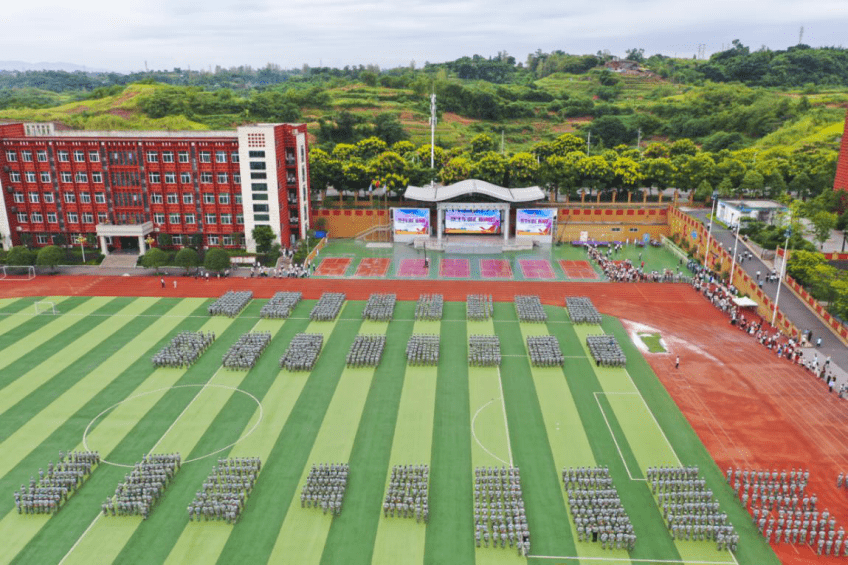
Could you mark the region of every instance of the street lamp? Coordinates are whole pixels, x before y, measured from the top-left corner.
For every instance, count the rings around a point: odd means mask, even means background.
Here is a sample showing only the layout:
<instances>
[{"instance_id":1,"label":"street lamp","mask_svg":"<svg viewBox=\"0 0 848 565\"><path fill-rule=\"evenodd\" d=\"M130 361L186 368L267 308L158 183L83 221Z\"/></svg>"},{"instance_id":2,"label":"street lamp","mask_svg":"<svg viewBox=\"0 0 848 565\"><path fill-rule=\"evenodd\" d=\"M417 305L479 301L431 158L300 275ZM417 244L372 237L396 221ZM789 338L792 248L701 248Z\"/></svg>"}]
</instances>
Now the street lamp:
<instances>
[{"instance_id":1,"label":"street lamp","mask_svg":"<svg viewBox=\"0 0 848 565\"><path fill-rule=\"evenodd\" d=\"M81 234L76 238L76 242L80 244L83 264L87 263L86 262L85 254L84 249L84 243L88 240Z\"/></svg>"},{"instance_id":2,"label":"street lamp","mask_svg":"<svg viewBox=\"0 0 848 565\"><path fill-rule=\"evenodd\" d=\"M778 286L776 294L771 325L775 328L775 323L778 306L780 291L786 271L786 266L788 262L788 246L791 233L791 223L790 226L786 231L786 241L783 260L781 266L781 273L778 282Z\"/></svg>"},{"instance_id":3,"label":"street lamp","mask_svg":"<svg viewBox=\"0 0 848 565\"><path fill-rule=\"evenodd\" d=\"M717 201L718 192L713 190L712 197L712 207L710 216L709 221L708 232L708 236L705 253L704 261L705 265L708 270L710 269L709 258L710 253L711 237L711 232L714 220L715 208Z\"/></svg>"},{"instance_id":4,"label":"street lamp","mask_svg":"<svg viewBox=\"0 0 848 565\"><path fill-rule=\"evenodd\" d=\"M737 222L736 226L732 229L734 236L734 244L732 262L730 273L729 281L732 286L733 283L733 278L735 270L735 266L737 254L738 240L738 233L741 226L741 222Z\"/></svg>"}]
</instances>

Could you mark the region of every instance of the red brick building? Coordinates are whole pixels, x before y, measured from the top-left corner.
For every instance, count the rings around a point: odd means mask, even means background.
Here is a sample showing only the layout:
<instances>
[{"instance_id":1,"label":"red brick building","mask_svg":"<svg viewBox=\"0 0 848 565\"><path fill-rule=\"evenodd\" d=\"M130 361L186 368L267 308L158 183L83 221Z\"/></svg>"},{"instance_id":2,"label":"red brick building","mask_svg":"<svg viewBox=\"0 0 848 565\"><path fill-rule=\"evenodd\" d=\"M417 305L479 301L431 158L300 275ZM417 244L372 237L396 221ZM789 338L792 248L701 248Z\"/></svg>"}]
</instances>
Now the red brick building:
<instances>
[{"instance_id":1,"label":"red brick building","mask_svg":"<svg viewBox=\"0 0 848 565\"><path fill-rule=\"evenodd\" d=\"M845 127L842 138L840 151L834 185L834 190L848 190L848 113L846 113L846 118Z\"/></svg>"},{"instance_id":2,"label":"red brick building","mask_svg":"<svg viewBox=\"0 0 848 565\"><path fill-rule=\"evenodd\" d=\"M251 235L255 226L269 225L282 245L290 245L294 240L305 237L310 215L307 130L305 124L258 124L240 127L233 131L197 131L179 132L157 131L56 131L52 124L0 124L0 239L4 247L21 244L23 234L29 234L33 245L41 246L51 244L55 235L62 234L69 243L81 235L95 234L104 253L109 249L129 249L144 252L148 239L158 240L159 234L170 234L174 245L193 245L235 247L241 245L256 250Z\"/></svg>"}]
</instances>

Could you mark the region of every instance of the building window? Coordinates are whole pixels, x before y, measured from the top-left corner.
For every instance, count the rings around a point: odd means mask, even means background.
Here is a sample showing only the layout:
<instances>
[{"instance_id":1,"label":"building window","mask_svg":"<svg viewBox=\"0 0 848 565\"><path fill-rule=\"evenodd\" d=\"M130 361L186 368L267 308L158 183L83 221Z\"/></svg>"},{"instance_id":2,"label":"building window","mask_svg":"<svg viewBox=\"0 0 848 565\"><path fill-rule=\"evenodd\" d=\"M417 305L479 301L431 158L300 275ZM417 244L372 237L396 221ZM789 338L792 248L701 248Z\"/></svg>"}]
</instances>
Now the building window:
<instances>
[{"instance_id":1,"label":"building window","mask_svg":"<svg viewBox=\"0 0 848 565\"><path fill-rule=\"evenodd\" d=\"M74 161L80 163L85 162L85 155L84 151L80 150L75 150L74 153Z\"/></svg>"},{"instance_id":2,"label":"building window","mask_svg":"<svg viewBox=\"0 0 848 565\"><path fill-rule=\"evenodd\" d=\"M268 188L267 183L251 183L251 189L255 191L267 191Z\"/></svg>"},{"instance_id":3,"label":"building window","mask_svg":"<svg viewBox=\"0 0 848 565\"><path fill-rule=\"evenodd\" d=\"M154 216L154 223L159 224L164 224L165 220L165 215L161 213L155 213Z\"/></svg>"},{"instance_id":4,"label":"building window","mask_svg":"<svg viewBox=\"0 0 848 565\"><path fill-rule=\"evenodd\" d=\"M173 214L169 214L169 223L172 224L179 224L180 222L180 216L179 214L175 214L171 213Z\"/></svg>"},{"instance_id":5,"label":"building window","mask_svg":"<svg viewBox=\"0 0 848 565\"><path fill-rule=\"evenodd\" d=\"M9 172L10 176L10 181L15 183L19 183L20 181L20 173L16 171Z\"/></svg>"},{"instance_id":6,"label":"building window","mask_svg":"<svg viewBox=\"0 0 848 565\"><path fill-rule=\"evenodd\" d=\"M71 172L66 171L62 171L61 174L61 181L64 183L70 183L73 181L73 177Z\"/></svg>"},{"instance_id":7,"label":"building window","mask_svg":"<svg viewBox=\"0 0 848 565\"><path fill-rule=\"evenodd\" d=\"M33 158L32 157L32 151L28 150L23 150L25 151L21 151L22 161L25 162L32 162Z\"/></svg>"},{"instance_id":8,"label":"building window","mask_svg":"<svg viewBox=\"0 0 848 565\"><path fill-rule=\"evenodd\" d=\"M6 160L9 162L17 162L17 154L15 151L7 150L6 153Z\"/></svg>"},{"instance_id":9,"label":"building window","mask_svg":"<svg viewBox=\"0 0 848 565\"><path fill-rule=\"evenodd\" d=\"M58 160L61 162L69 162L70 158L69 156L69 152L65 150L61 150L59 151L58 152Z\"/></svg>"},{"instance_id":10,"label":"building window","mask_svg":"<svg viewBox=\"0 0 848 565\"><path fill-rule=\"evenodd\" d=\"M239 192L239 194L234 195L234 203L238 205L241 205L242 203L242 196Z\"/></svg>"},{"instance_id":11,"label":"building window","mask_svg":"<svg viewBox=\"0 0 848 565\"><path fill-rule=\"evenodd\" d=\"M227 193L222 193L218 194L219 204L229 204L229 194Z\"/></svg>"},{"instance_id":12,"label":"building window","mask_svg":"<svg viewBox=\"0 0 848 565\"><path fill-rule=\"evenodd\" d=\"M254 151L249 151L249 157L252 158L264 158L265 156L265 151L253 150Z\"/></svg>"},{"instance_id":13,"label":"building window","mask_svg":"<svg viewBox=\"0 0 848 565\"><path fill-rule=\"evenodd\" d=\"M221 224L226 225L231 225L232 223L232 215L230 214L221 214Z\"/></svg>"},{"instance_id":14,"label":"building window","mask_svg":"<svg viewBox=\"0 0 848 565\"><path fill-rule=\"evenodd\" d=\"M262 222L266 222L270 221L270 217L269 214L255 214L254 217L254 221L255 223Z\"/></svg>"},{"instance_id":15,"label":"building window","mask_svg":"<svg viewBox=\"0 0 848 565\"><path fill-rule=\"evenodd\" d=\"M260 173L252 172L250 176L251 180L260 180L268 178L266 173Z\"/></svg>"},{"instance_id":16,"label":"building window","mask_svg":"<svg viewBox=\"0 0 848 565\"><path fill-rule=\"evenodd\" d=\"M269 206L266 204L254 204L253 207L253 211L256 212L269 212Z\"/></svg>"},{"instance_id":17,"label":"building window","mask_svg":"<svg viewBox=\"0 0 848 565\"><path fill-rule=\"evenodd\" d=\"M217 219L216 214L211 214L207 213L206 215L205 213L205 223L208 225L213 225L217 223Z\"/></svg>"},{"instance_id":18,"label":"building window","mask_svg":"<svg viewBox=\"0 0 848 565\"><path fill-rule=\"evenodd\" d=\"M92 182L101 184L103 183L103 179L102 174L101 172L92 172Z\"/></svg>"},{"instance_id":19,"label":"building window","mask_svg":"<svg viewBox=\"0 0 848 565\"><path fill-rule=\"evenodd\" d=\"M77 172L76 175L76 182L79 183L87 183L88 181L88 174L85 172Z\"/></svg>"},{"instance_id":20,"label":"building window","mask_svg":"<svg viewBox=\"0 0 848 565\"><path fill-rule=\"evenodd\" d=\"M40 178L42 183L50 183L51 180L49 172L41 172L40 174Z\"/></svg>"},{"instance_id":21,"label":"building window","mask_svg":"<svg viewBox=\"0 0 848 565\"><path fill-rule=\"evenodd\" d=\"M156 172L153 172L149 173L149 182L153 184L157 184L160 183L160 173Z\"/></svg>"},{"instance_id":22,"label":"building window","mask_svg":"<svg viewBox=\"0 0 848 565\"><path fill-rule=\"evenodd\" d=\"M261 171L266 170L266 163L264 162L250 162L250 169L253 170L259 170Z\"/></svg>"},{"instance_id":23,"label":"building window","mask_svg":"<svg viewBox=\"0 0 848 565\"><path fill-rule=\"evenodd\" d=\"M219 244L219 236L215 235L209 235L208 238L208 245L211 246L218 246Z\"/></svg>"},{"instance_id":24,"label":"building window","mask_svg":"<svg viewBox=\"0 0 848 565\"><path fill-rule=\"evenodd\" d=\"M64 199L65 203L75 203L76 201L76 197L74 193L69 192L65 192L64 195Z\"/></svg>"},{"instance_id":25,"label":"building window","mask_svg":"<svg viewBox=\"0 0 848 565\"><path fill-rule=\"evenodd\" d=\"M195 215L193 214L185 214L185 223L191 225L195 224Z\"/></svg>"},{"instance_id":26,"label":"building window","mask_svg":"<svg viewBox=\"0 0 848 565\"><path fill-rule=\"evenodd\" d=\"M203 196L203 203L206 204L214 204L215 202L215 198L214 194L210 193L204 193Z\"/></svg>"},{"instance_id":27,"label":"building window","mask_svg":"<svg viewBox=\"0 0 848 565\"><path fill-rule=\"evenodd\" d=\"M67 215L68 222L72 224L76 224L79 223L79 217L77 213L73 212L68 212Z\"/></svg>"},{"instance_id":28,"label":"building window","mask_svg":"<svg viewBox=\"0 0 848 565\"><path fill-rule=\"evenodd\" d=\"M47 212L47 219L48 223L57 223L57 214L54 212Z\"/></svg>"},{"instance_id":29,"label":"building window","mask_svg":"<svg viewBox=\"0 0 848 565\"><path fill-rule=\"evenodd\" d=\"M158 193L151 193L150 196L150 200L152 204L162 204L163 201L162 194ZM105 203L105 198L104 201Z\"/></svg>"},{"instance_id":30,"label":"building window","mask_svg":"<svg viewBox=\"0 0 848 565\"><path fill-rule=\"evenodd\" d=\"M23 193L19 193L17 192L15 193L14 194L14 202L17 203L23 203L25 202L25 198Z\"/></svg>"},{"instance_id":31,"label":"building window","mask_svg":"<svg viewBox=\"0 0 848 565\"><path fill-rule=\"evenodd\" d=\"M96 151L91 151L88 153L89 161L92 162L99 162L100 160L100 156L98 152Z\"/></svg>"},{"instance_id":32,"label":"building window","mask_svg":"<svg viewBox=\"0 0 848 565\"><path fill-rule=\"evenodd\" d=\"M30 192L29 195L29 199L30 203L36 204L39 203L40 198L39 197L39 193L35 192Z\"/></svg>"},{"instance_id":33,"label":"building window","mask_svg":"<svg viewBox=\"0 0 848 565\"><path fill-rule=\"evenodd\" d=\"M38 150L37 153L37 160L40 162L47 162L48 160L48 155L46 150Z\"/></svg>"},{"instance_id":34,"label":"building window","mask_svg":"<svg viewBox=\"0 0 848 565\"><path fill-rule=\"evenodd\" d=\"M638 232L639 230L639 228L629 228L629 231L632 232Z\"/></svg>"},{"instance_id":35,"label":"building window","mask_svg":"<svg viewBox=\"0 0 848 565\"><path fill-rule=\"evenodd\" d=\"M98 204L105 204L106 200L105 193L101 192L96 192L95 195L95 202ZM161 200L161 194L160 196L159 194L160 198Z\"/></svg>"},{"instance_id":36,"label":"building window","mask_svg":"<svg viewBox=\"0 0 848 565\"><path fill-rule=\"evenodd\" d=\"M168 193L167 196L167 203L170 204L177 204L179 203L178 194L176 193Z\"/></svg>"},{"instance_id":37,"label":"building window","mask_svg":"<svg viewBox=\"0 0 848 565\"><path fill-rule=\"evenodd\" d=\"M210 172L202 172L201 175L201 183L211 183L212 181L212 173Z\"/></svg>"},{"instance_id":38,"label":"building window","mask_svg":"<svg viewBox=\"0 0 848 565\"><path fill-rule=\"evenodd\" d=\"M43 192L43 199L45 203L53 203L54 201L54 196L53 194L49 192L45 192L44 194Z\"/></svg>"},{"instance_id":39,"label":"building window","mask_svg":"<svg viewBox=\"0 0 848 565\"><path fill-rule=\"evenodd\" d=\"M106 223L108 219L108 217L107 213L103 212L98 212L98 222L102 224L102 223Z\"/></svg>"},{"instance_id":40,"label":"building window","mask_svg":"<svg viewBox=\"0 0 848 565\"><path fill-rule=\"evenodd\" d=\"M190 184L191 182L191 173L187 172L181 172L180 175L181 183L186 184Z\"/></svg>"},{"instance_id":41,"label":"building window","mask_svg":"<svg viewBox=\"0 0 848 565\"><path fill-rule=\"evenodd\" d=\"M173 163L174 161L174 153L170 151L166 151L162 153L162 162L165 163Z\"/></svg>"},{"instance_id":42,"label":"building window","mask_svg":"<svg viewBox=\"0 0 848 565\"><path fill-rule=\"evenodd\" d=\"M88 212L84 212L82 215L83 221L83 223L90 224L94 223L94 217L92 213Z\"/></svg>"},{"instance_id":43,"label":"building window","mask_svg":"<svg viewBox=\"0 0 848 565\"><path fill-rule=\"evenodd\" d=\"M178 159L180 163L189 163L189 153L187 152L183 151L178 153Z\"/></svg>"},{"instance_id":44,"label":"building window","mask_svg":"<svg viewBox=\"0 0 848 565\"><path fill-rule=\"evenodd\" d=\"M211 163L211 152L207 151L201 151L200 154L200 162L203 163Z\"/></svg>"},{"instance_id":45,"label":"building window","mask_svg":"<svg viewBox=\"0 0 848 565\"><path fill-rule=\"evenodd\" d=\"M251 198L255 201L268 201L268 196L267 194L257 193L253 193Z\"/></svg>"},{"instance_id":46,"label":"building window","mask_svg":"<svg viewBox=\"0 0 848 565\"><path fill-rule=\"evenodd\" d=\"M33 212L31 216L31 219L33 223L43 223L43 217L41 213L39 212Z\"/></svg>"},{"instance_id":47,"label":"building window","mask_svg":"<svg viewBox=\"0 0 848 565\"><path fill-rule=\"evenodd\" d=\"M233 176L233 180L234 184L240 184L241 182L240 173L234 173Z\"/></svg>"},{"instance_id":48,"label":"building window","mask_svg":"<svg viewBox=\"0 0 848 565\"><path fill-rule=\"evenodd\" d=\"M50 238L51 237L45 234L37 234L36 239L37 243L41 245L46 245L51 243Z\"/></svg>"},{"instance_id":49,"label":"building window","mask_svg":"<svg viewBox=\"0 0 848 565\"><path fill-rule=\"evenodd\" d=\"M234 163L239 163L239 153L237 152L232 152L231 155L231 162Z\"/></svg>"},{"instance_id":50,"label":"building window","mask_svg":"<svg viewBox=\"0 0 848 565\"><path fill-rule=\"evenodd\" d=\"M154 151L148 151L146 155L147 161L149 163L157 163L158 161L158 153Z\"/></svg>"},{"instance_id":51,"label":"building window","mask_svg":"<svg viewBox=\"0 0 848 565\"><path fill-rule=\"evenodd\" d=\"M37 182L36 181L36 175L34 171L26 171L25 174L26 182L31 183Z\"/></svg>"},{"instance_id":52,"label":"building window","mask_svg":"<svg viewBox=\"0 0 848 565\"><path fill-rule=\"evenodd\" d=\"M183 204L193 204L193 195L190 193L186 193L182 194Z\"/></svg>"},{"instance_id":53,"label":"building window","mask_svg":"<svg viewBox=\"0 0 848 565\"><path fill-rule=\"evenodd\" d=\"M165 175L165 182L169 184L173 184L176 183L176 174L173 172L166 172Z\"/></svg>"},{"instance_id":54,"label":"building window","mask_svg":"<svg viewBox=\"0 0 848 565\"><path fill-rule=\"evenodd\" d=\"M221 184L226 184L228 181L228 174L224 172L221 172L217 173L217 182Z\"/></svg>"},{"instance_id":55,"label":"building window","mask_svg":"<svg viewBox=\"0 0 848 565\"><path fill-rule=\"evenodd\" d=\"M91 197L89 192L80 192L80 202L82 203L86 203L86 204L91 202Z\"/></svg>"},{"instance_id":56,"label":"building window","mask_svg":"<svg viewBox=\"0 0 848 565\"><path fill-rule=\"evenodd\" d=\"M226 151L217 151L216 154L216 162L219 163L226 163L227 161L227 155Z\"/></svg>"},{"instance_id":57,"label":"building window","mask_svg":"<svg viewBox=\"0 0 848 565\"><path fill-rule=\"evenodd\" d=\"M244 224L244 219L243 214L237 214L236 217L236 224L240 225Z\"/></svg>"},{"instance_id":58,"label":"building window","mask_svg":"<svg viewBox=\"0 0 848 565\"><path fill-rule=\"evenodd\" d=\"M178 234L172 236L172 243L175 245L181 245L183 244L183 240L182 235Z\"/></svg>"}]
</instances>

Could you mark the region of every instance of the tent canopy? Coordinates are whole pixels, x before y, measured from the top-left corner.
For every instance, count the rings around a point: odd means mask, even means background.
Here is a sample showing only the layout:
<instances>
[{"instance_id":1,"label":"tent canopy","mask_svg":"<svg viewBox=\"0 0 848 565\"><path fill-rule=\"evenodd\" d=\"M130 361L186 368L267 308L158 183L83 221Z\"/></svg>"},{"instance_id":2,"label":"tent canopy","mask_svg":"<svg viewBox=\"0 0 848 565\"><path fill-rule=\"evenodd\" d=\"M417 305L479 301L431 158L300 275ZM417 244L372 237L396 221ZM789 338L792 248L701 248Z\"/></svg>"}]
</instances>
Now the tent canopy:
<instances>
[{"instance_id":1,"label":"tent canopy","mask_svg":"<svg viewBox=\"0 0 848 565\"><path fill-rule=\"evenodd\" d=\"M737 297L732 300L734 304L739 307L755 307L759 304L757 302L747 297Z\"/></svg>"},{"instance_id":2,"label":"tent canopy","mask_svg":"<svg viewBox=\"0 0 848 565\"><path fill-rule=\"evenodd\" d=\"M506 202L521 203L545 199L545 193L537 186L511 189L499 186L477 179L467 179L451 185L443 186L426 186L422 187L408 186L404 194L405 199L429 202L441 202L462 196L479 194Z\"/></svg>"}]
</instances>

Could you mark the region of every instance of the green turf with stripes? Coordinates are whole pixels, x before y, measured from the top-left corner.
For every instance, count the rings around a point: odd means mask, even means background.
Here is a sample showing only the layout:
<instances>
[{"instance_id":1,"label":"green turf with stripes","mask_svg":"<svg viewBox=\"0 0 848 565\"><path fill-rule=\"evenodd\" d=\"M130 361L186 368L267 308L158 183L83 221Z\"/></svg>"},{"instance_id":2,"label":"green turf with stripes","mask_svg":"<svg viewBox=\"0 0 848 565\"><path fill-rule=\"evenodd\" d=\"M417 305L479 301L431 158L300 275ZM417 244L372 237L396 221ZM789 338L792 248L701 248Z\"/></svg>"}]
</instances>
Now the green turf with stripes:
<instances>
[{"instance_id":1,"label":"green turf with stripes","mask_svg":"<svg viewBox=\"0 0 848 565\"><path fill-rule=\"evenodd\" d=\"M536 387L539 378L564 378L596 462L609 467L639 539L631 558L677 560L682 556L667 533L625 433L628 420L619 421L598 377L580 340L564 309L548 306L548 331L557 337L567 358L561 377L554 372L533 373L513 304L497 304L494 327L505 355L499 376L513 460L522 469L522 483L533 540L533 554L570 556L597 554L578 547L569 524L561 484ZM181 299L62 299L61 313L99 303L91 315L71 319L46 314L6 325L10 330L0 333L0 351L11 350L31 335L46 331L46 341L0 370L0 386L8 386L43 361L60 368L56 374L0 413L0 443L21 429L103 366L113 373L93 381L89 398L64 422L45 421L44 439L18 460L7 462L9 471L0 478L0 492L10 492L62 450L78 446L85 428L100 412L128 397L143 383L152 386L164 374L153 370L148 358L180 330L196 330L209 322L203 302L157 339L148 339L136 357L116 366L115 353L179 304ZM446 303L441 329L441 357L437 371L432 429L430 499L431 519L425 530L423 561L434 564L516 560L514 550L475 552L473 537L473 485L471 419L465 303ZM329 334L315 368L307 378L279 435L266 439L273 445L240 523L233 528L214 524L223 537L217 563L268 563L305 468L344 369L344 358L361 325L362 302L348 302ZM387 344L381 364L360 390L367 393L349 459L352 471L343 514L332 522L320 559L322 563L371 564L381 511L404 383L406 342L413 329L414 302L400 303L386 328ZM686 464L697 464L743 537L737 557L740 564L777 562L773 553L756 534L747 515L724 484L722 474L617 320L604 318L603 330L616 335L628 356L627 371L679 457ZM184 465L147 522L123 521L122 534L107 540L102 554L71 552L69 563L85 561L150 564L164 563L188 524L187 507L219 455ZM108 460L130 464L157 443L198 393L198 388L177 388L181 385L203 385L218 371L223 353L238 337L256 325L262 301L254 300L237 319L219 321L223 329L209 350L183 374L172 373L176 383L118 440ZM33 531L38 522L7 515L15 510L11 496L0 498L0 527L27 528L32 538L17 556L0 556L0 562L59 564L98 516L100 505L126 473L126 469L103 464L61 512ZM210 416L183 460L203 456L238 440L252 423L257 404L243 394L231 394ZM302 301L290 320L260 322L260 327L274 328L273 341L254 369L244 375L238 387L262 400L281 373L277 362L292 336L306 328L313 301ZM2 303L0 322L17 313L23 316L37 299L21 299ZM109 315L144 305L139 316L118 322ZM77 342L80 346L66 366L59 366L58 355ZM500 437L501 431L481 429L481 442ZM88 535L103 536L104 517ZM100 418L93 429L109 434Z\"/></svg>"}]
</instances>

